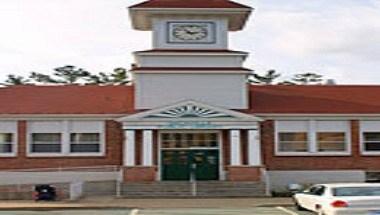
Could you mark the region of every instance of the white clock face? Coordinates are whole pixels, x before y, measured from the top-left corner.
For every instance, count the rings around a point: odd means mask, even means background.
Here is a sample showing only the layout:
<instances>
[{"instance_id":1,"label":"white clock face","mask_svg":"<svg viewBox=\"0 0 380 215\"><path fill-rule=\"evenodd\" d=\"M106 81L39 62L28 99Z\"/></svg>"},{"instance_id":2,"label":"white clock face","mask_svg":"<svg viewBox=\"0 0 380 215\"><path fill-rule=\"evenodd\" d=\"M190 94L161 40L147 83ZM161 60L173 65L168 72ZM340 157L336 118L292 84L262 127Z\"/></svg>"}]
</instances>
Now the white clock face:
<instances>
[{"instance_id":1,"label":"white clock face","mask_svg":"<svg viewBox=\"0 0 380 215\"><path fill-rule=\"evenodd\" d=\"M211 22L168 22L168 42L171 43L215 43L215 23Z\"/></svg>"},{"instance_id":2,"label":"white clock face","mask_svg":"<svg viewBox=\"0 0 380 215\"><path fill-rule=\"evenodd\" d=\"M175 27L172 32L173 36L174 37L181 40L188 41L193 41L202 40L206 38L208 34L209 29L204 26L198 25L181 25Z\"/></svg>"}]
</instances>

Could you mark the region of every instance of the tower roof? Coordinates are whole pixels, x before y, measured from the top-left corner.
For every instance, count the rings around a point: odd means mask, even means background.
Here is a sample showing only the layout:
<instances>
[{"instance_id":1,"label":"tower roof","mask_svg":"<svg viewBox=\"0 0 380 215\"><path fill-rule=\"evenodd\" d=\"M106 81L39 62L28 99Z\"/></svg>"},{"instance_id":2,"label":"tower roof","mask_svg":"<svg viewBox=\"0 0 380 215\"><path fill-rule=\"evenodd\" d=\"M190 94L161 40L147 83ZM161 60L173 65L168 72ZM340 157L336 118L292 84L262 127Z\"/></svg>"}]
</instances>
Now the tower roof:
<instances>
[{"instance_id":1,"label":"tower roof","mask_svg":"<svg viewBox=\"0 0 380 215\"><path fill-rule=\"evenodd\" d=\"M132 6L129 8L246 8L250 9L250 7L245 5L234 2L227 0L173 0L150 0Z\"/></svg>"},{"instance_id":2,"label":"tower roof","mask_svg":"<svg viewBox=\"0 0 380 215\"><path fill-rule=\"evenodd\" d=\"M149 0L129 7L130 14L133 27L138 30L148 31L152 30L152 18L162 16L171 16L173 17L178 16L182 17L187 15L194 16L199 16L203 17L207 16L215 17L215 16L227 18L229 23L228 27L230 31L235 31L242 30L252 10L251 7L228 0Z\"/></svg>"}]
</instances>

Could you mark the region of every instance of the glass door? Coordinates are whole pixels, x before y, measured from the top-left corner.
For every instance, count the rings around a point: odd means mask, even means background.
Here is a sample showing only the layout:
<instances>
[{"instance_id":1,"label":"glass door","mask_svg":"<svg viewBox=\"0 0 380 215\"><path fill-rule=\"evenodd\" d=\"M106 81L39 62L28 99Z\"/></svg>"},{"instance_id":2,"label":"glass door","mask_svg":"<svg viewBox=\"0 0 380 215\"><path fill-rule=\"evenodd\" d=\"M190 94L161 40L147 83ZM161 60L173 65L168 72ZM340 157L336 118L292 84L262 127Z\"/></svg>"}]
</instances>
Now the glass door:
<instances>
[{"instance_id":1,"label":"glass door","mask_svg":"<svg viewBox=\"0 0 380 215\"><path fill-rule=\"evenodd\" d=\"M219 180L219 138L217 133L191 133L187 132L185 133L165 133L161 135L161 176L162 180L178 180L189 181L192 173L195 175L196 180Z\"/></svg>"}]
</instances>

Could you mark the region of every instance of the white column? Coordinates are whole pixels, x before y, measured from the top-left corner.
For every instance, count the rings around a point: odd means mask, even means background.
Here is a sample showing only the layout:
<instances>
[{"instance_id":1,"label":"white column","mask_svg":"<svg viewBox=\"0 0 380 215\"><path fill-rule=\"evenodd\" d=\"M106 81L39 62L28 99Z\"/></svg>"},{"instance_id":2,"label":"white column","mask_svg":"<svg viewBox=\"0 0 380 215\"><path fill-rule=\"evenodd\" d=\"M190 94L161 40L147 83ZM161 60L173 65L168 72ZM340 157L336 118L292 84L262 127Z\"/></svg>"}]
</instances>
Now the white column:
<instances>
[{"instance_id":1,"label":"white column","mask_svg":"<svg viewBox=\"0 0 380 215\"><path fill-rule=\"evenodd\" d=\"M69 121L65 120L62 124L63 125L62 142L62 151L64 155L66 155L70 154L70 146L71 140L70 135L70 125Z\"/></svg>"},{"instance_id":2,"label":"white column","mask_svg":"<svg viewBox=\"0 0 380 215\"><path fill-rule=\"evenodd\" d=\"M142 165L145 166L152 166L153 164L153 156L152 158L153 152L153 134L152 130L144 130L143 133L143 145L142 154L143 160Z\"/></svg>"},{"instance_id":3,"label":"white column","mask_svg":"<svg viewBox=\"0 0 380 215\"><path fill-rule=\"evenodd\" d=\"M316 128L316 122L315 120L309 120L308 137L309 142L308 140L309 145L308 148L310 152L314 153L318 151L317 146Z\"/></svg>"},{"instance_id":4,"label":"white column","mask_svg":"<svg viewBox=\"0 0 380 215\"><path fill-rule=\"evenodd\" d=\"M240 130L231 130L230 133L230 165L233 166L240 166L242 162L241 161L241 139Z\"/></svg>"},{"instance_id":5,"label":"white column","mask_svg":"<svg viewBox=\"0 0 380 215\"><path fill-rule=\"evenodd\" d=\"M123 155L124 159L124 166L135 166L135 131L133 130L126 130L124 133L125 137L124 142L124 151Z\"/></svg>"},{"instance_id":6,"label":"white column","mask_svg":"<svg viewBox=\"0 0 380 215\"><path fill-rule=\"evenodd\" d=\"M259 130L249 130L248 133L248 165L253 166L261 166L262 164L261 150L261 146L260 135Z\"/></svg>"}]
</instances>

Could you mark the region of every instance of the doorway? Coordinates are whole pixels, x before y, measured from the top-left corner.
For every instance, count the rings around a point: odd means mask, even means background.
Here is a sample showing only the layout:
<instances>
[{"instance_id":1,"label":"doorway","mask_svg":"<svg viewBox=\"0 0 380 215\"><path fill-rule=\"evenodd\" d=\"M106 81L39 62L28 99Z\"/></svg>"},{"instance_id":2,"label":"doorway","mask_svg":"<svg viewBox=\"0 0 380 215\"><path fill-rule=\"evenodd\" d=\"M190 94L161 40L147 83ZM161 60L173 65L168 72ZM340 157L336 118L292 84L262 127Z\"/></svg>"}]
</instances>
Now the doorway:
<instances>
[{"instance_id":1,"label":"doorway","mask_svg":"<svg viewBox=\"0 0 380 215\"><path fill-rule=\"evenodd\" d=\"M161 179L168 181L188 181L192 179L205 181L210 180L219 180L220 153L219 148L219 133L215 132L203 132L199 133L193 132L177 132L173 133L162 133L160 137L161 139Z\"/></svg>"}]
</instances>

